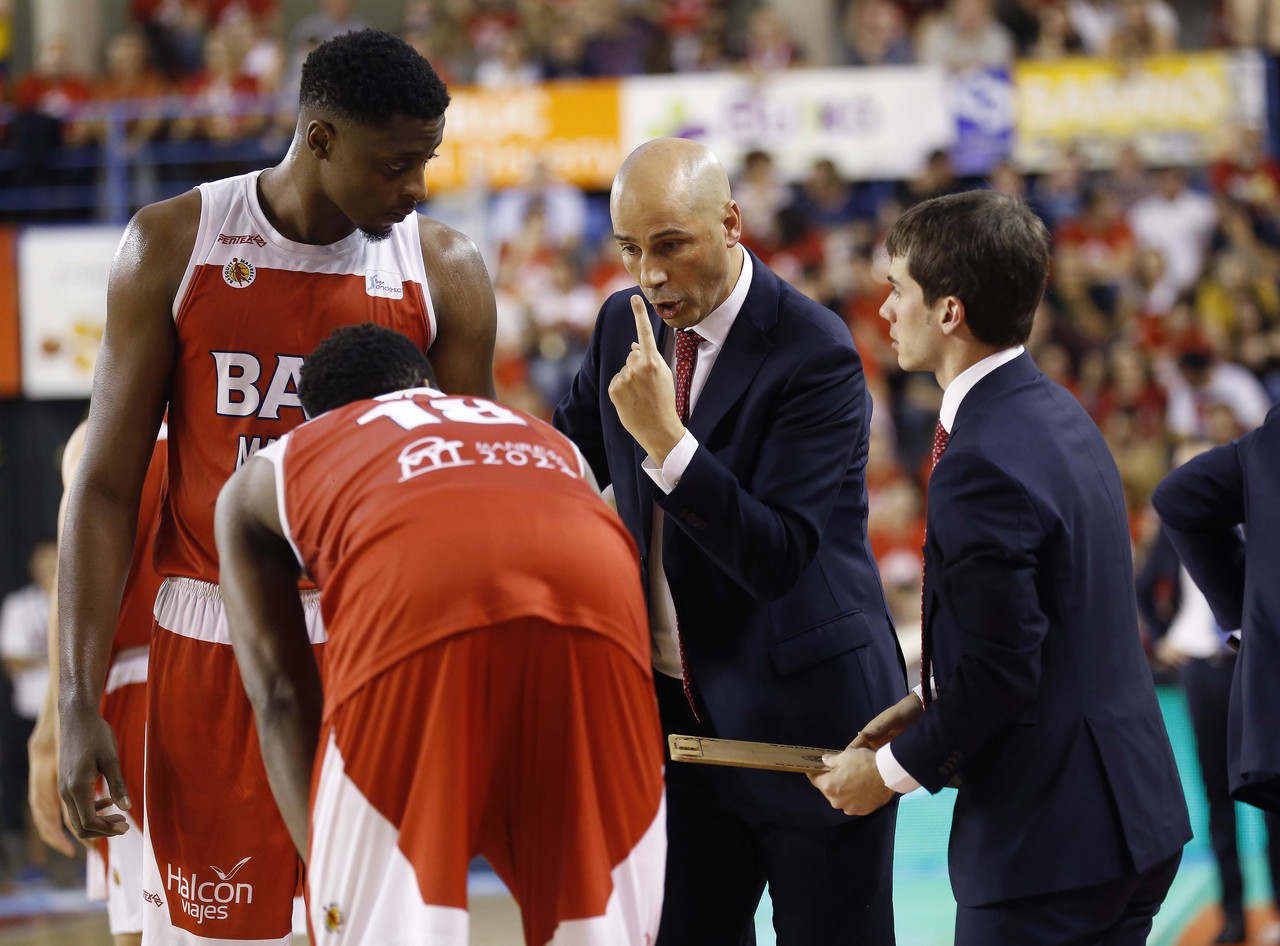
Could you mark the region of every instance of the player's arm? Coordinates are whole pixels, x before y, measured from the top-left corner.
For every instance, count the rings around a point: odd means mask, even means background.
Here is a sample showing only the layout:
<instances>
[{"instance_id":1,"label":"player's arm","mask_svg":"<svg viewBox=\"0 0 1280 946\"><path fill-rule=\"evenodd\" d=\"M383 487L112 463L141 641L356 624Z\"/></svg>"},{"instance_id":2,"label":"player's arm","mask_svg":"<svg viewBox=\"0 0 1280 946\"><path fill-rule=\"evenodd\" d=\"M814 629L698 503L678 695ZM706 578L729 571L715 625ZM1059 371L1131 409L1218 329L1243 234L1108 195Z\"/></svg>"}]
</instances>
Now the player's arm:
<instances>
[{"instance_id":1,"label":"player's arm","mask_svg":"<svg viewBox=\"0 0 1280 946\"><path fill-rule=\"evenodd\" d=\"M496 305L491 281L482 257L474 242L459 232L429 218L420 217L420 236L438 334L429 353L441 389L450 394L466 394L494 398L493 360L496 334Z\"/></svg>"},{"instance_id":2,"label":"player's arm","mask_svg":"<svg viewBox=\"0 0 1280 946\"><path fill-rule=\"evenodd\" d=\"M117 251L109 279L106 328L97 361L84 452L71 486L59 563L58 602L61 626L59 708L61 739L59 758L60 789L73 830L82 838L120 834L125 830L123 816L99 816L94 803L94 784L99 774L105 776L110 795L122 809L131 807L120 771L113 734L99 712L110 647L134 544L142 486L168 397L177 344L172 307L198 228L200 197L193 192L143 209L132 220Z\"/></svg>"},{"instance_id":3,"label":"player's arm","mask_svg":"<svg viewBox=\"0 0 1280 946\"><path fill-rule=\"evenodd\" d=\"M305 861L308 855L308 817L310 776L317 745L322 704L321 684L297 588L299 566L282 528L276 501L275 473L271 461L254 456L224 485L217 503L215 521L221 588L232 643L244 686L255 713L260 745L272 792L300 855Z\"/></svg>"},{"instance_id":4,"label":"player's arm","mask_svg":"<svg viewBox=\"0 0 1280 946\"><path fill-rule=\"evenodd\" d=\"M57 775L58 733L57 686L48 686L34 729L28 743L29 765L28 799L35 827L42 840L51 847L68 856L74 853L63 827L63 812L58 792ZM69 488L84 445L87 424L83 421L71 434L63 448L62 471L63 490L58 511L58 538L61 543ZM48 663L51 679L58 679L59 657L59 630L56 596L51 605L48 632Z\"/></svg>"}]
</instances>

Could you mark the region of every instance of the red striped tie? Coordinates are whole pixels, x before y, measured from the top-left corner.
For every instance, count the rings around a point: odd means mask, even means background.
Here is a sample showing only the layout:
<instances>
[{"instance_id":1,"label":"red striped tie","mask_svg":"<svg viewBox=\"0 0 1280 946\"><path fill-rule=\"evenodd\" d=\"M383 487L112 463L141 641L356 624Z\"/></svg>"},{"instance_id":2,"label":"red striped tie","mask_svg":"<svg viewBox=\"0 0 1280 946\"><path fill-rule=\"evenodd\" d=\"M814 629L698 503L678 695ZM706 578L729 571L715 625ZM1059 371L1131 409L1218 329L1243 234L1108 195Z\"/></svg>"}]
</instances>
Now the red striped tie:
<instances>
[{"instance_id":1,"label":"red striped tie","mask_svg":"<svg viewBox=\"0 0 1280 946\"><path fill-rule=\"evenodd\" d=\"M692 376L696 365L698 348L704 339L692 330L678 329L675 332L675 364L674 371L676 408L682 423L687 423L690 409L689 405ZM677 636L682 673L682 680L684 693L696 720L701 722L694 698L691 678L677 616Z\"/></svg>"}]
</instances>

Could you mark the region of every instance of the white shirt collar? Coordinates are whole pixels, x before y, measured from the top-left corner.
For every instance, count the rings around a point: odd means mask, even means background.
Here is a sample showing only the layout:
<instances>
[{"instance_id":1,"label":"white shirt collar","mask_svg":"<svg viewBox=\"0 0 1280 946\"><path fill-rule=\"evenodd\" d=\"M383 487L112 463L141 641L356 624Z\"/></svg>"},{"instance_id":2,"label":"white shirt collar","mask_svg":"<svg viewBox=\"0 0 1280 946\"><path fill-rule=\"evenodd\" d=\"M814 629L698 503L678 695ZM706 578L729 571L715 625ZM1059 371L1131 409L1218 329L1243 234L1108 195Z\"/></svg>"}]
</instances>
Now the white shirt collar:
<instances>
[{"instance_id":1,"label":"white shirt collar","mask_svg":"<svg viewBox=\"0 0 1280 946\"><path fill-rule=\"evenodd\" d=\"M722 303L692 329L707 342L717 348L723 347L731 328L745 301L752 281L753 266L750 253L744 247L742 250L743 262L740 275L733 289Z\"/></svg>"},{"instance_id":2,"label":"white shirt collar","mask_svg":"<svg viewBox=\"0 0 1280 946\"><path fill-rule=\"evenodd\" d=\"M957 413L963 399L980 380L998 368L1012 361L1025 351L1023 344L1010 348L999 351L980 360L959 374L945 389L939 415L939 419L949 435L952 431Z\"/></svg>"}]
</instances>

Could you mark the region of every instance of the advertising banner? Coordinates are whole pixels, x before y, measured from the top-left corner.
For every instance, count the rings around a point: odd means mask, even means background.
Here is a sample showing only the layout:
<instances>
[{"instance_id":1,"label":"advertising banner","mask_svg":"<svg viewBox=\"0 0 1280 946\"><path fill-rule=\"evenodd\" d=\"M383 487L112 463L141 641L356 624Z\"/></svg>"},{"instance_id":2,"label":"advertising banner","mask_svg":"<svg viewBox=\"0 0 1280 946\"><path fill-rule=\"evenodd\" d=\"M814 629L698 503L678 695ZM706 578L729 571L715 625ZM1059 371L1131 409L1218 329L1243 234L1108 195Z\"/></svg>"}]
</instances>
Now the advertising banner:
<instances>
[{"instance_id":1,"label":"advertising banner","mask_svg":"<svg viewBox=\"0 0 1280 946\"><path fill-rule=\"evenodd\" d=\"M112 260L124 229L116 226L88 226L80 227L30 227L20 233L18 248L20 329L22 340L22 391L29 398L84 398L90 394L94 366L106 319L107 283Z\"/></svg>"},{"instance_id":2,"label":"advertising banner","mask_svg":"<svg viewBox=\"0 0 1280 946\"><path fill-rule=\"evenodd\" d=\"M1129 62L1106 59L1072 59L1053 62L1019 61L1014 68L1016 111L1015 161L1025 170L1040 171L1051 168L1064 148L1076 148L1087 167L1108 166L1121 146L1132 143L1147 162L1194 165L1211 159L1228 144L1232 126L1242 124L1265 125L1265 75L1263 62L1255 51L1239 50L1176 54Z\"/></svg>"},{"instance_id":3,"label":"advertising banner","mask_svg":"<svg viewBox=\"0 0 1280 946\"><path fill-rule=\"evenodd\" d=\"M622 159L619 130L619 86L616 80L558 81L507 89L452 88L443 142L435 159L428 163L426 177L428 190L448 191L473 186L495 188L517 185L525 181L539 162L555 176L588 189L608 189Z\"/></svg>"},{"instance_id":4,"label":"advertising banner","mask_svg":"<svg viewBox=\"0 0 1280 946\"><path fill-rule=\"evenodd\" d=\"M719 157L731 174L737 173L744 155L755 148L769 152L782 176L795 180L803 178L817 159L831 159L844 175L853 179L889 179L911 176L920 170L931 150L950 147L956 138L956 123L948 99L945 75L940 69L924 66L856 69L796 69L759 76L742 73L634 77L623 81L621 100L623 152L657 136L679 136L704 141Z\"/></svg>"}]
</instances>

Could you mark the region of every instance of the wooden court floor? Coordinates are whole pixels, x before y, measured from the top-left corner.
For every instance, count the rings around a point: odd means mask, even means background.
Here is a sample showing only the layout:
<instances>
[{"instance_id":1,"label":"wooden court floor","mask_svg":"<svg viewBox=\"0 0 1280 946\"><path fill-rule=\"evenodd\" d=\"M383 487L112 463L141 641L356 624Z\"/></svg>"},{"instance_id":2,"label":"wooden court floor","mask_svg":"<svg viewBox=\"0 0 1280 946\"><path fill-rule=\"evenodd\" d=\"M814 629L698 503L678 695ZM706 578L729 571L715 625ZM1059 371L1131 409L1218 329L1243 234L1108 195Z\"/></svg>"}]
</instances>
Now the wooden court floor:
<instances>
[{"instance_id":1,"label":"wooden court floor","mask_svg":"<svg viewBox=\"0 0 1280 946\"><path fill-rule=\"evenodd\" d=\"M105 913L0 919L0 946L112 946ZM471 946L523 946L519 913L514 901L507 895L471 897ZM295 941L296 946L305 946L307 939L298 936Z\"/></svg>"}]
</instances>

